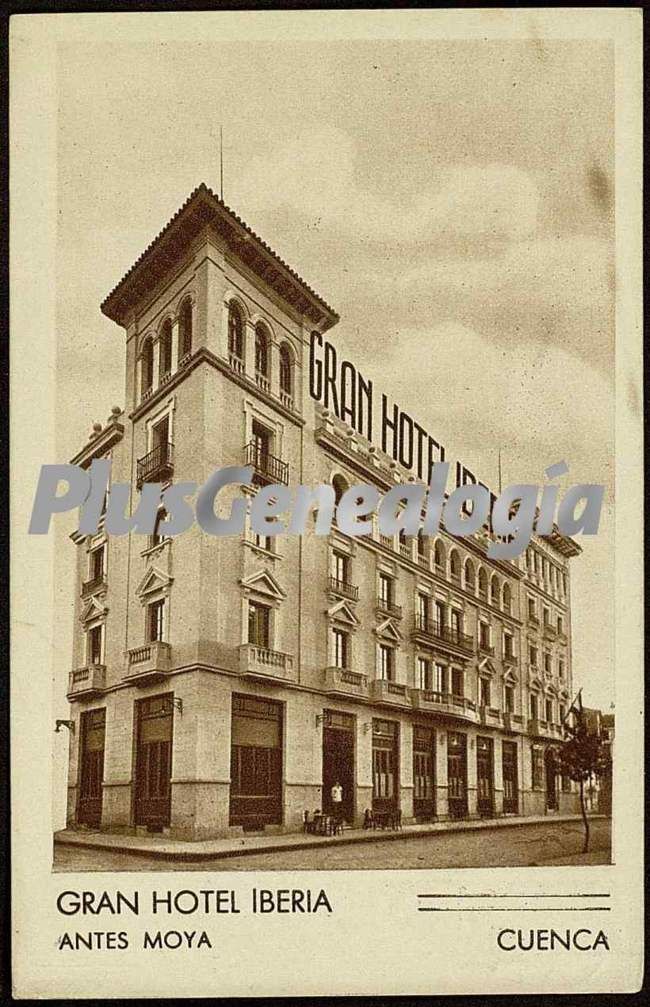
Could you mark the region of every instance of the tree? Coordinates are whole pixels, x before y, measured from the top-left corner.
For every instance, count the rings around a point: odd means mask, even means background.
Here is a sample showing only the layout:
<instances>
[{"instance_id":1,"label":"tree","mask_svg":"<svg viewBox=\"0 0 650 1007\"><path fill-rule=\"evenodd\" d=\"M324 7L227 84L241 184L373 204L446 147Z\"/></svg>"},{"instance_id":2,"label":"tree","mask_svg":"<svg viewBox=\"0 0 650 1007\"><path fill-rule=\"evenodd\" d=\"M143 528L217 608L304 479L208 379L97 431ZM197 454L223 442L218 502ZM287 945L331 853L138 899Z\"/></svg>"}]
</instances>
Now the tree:
<instances>
[{"instance_id":1,"label":"tree","mask_svg":"<svg viewBox=\"0 0 650 1007\"><path fill-rule=\"evenodd\" d=\"M599 779L609 768L611 764L608 746L601 736L600 732L590 731L580 702L579 708L572 708L573 720L567 719L564 725L566 740L557 750L557 760L560 771L579 784L581 810L585 831L583 853L588 852L590 831L585 799L585 784L594 776Z\"/></svg>"}]
</instances>

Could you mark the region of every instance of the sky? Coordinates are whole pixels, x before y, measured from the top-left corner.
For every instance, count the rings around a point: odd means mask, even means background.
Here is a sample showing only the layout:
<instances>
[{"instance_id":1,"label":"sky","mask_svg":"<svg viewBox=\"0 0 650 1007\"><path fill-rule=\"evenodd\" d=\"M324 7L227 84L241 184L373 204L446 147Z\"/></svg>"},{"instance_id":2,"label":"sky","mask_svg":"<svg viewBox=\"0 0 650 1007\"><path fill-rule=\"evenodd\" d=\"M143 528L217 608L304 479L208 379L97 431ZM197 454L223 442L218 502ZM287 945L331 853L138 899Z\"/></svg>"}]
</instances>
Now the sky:
<instances>
[{"instance_id":1,"label":"sky","mask_svg":"<svg viewBox=\"0 0 650 1007\"><path fill-rule=\"evenodd\" d=\"M328 338L387 394L490 486L497 487L498 450L502 453L503 483L543 481L546 467L565 459L570 469L559 485L603 483L607 492L598 536L580 539L584 554L572 562L574 683L584 687L584 704L608 709L614 700L613 485L614 362L613 53L605 42L540 40L226 41L210 29L202 41L175 41L168 33L135 41L114 31L99 44L86 38L60 43L58 56L57 255L57 460L67 461L85 441L94 421L105 422L113 405L124 405L124 334L100 313L98 305L200 182L219 190L219 128L224 127L224 200L342 316ZM62 555L73 552L60 524L61 653L68 652L73 574Z\"/></svg>"}]
</instances>

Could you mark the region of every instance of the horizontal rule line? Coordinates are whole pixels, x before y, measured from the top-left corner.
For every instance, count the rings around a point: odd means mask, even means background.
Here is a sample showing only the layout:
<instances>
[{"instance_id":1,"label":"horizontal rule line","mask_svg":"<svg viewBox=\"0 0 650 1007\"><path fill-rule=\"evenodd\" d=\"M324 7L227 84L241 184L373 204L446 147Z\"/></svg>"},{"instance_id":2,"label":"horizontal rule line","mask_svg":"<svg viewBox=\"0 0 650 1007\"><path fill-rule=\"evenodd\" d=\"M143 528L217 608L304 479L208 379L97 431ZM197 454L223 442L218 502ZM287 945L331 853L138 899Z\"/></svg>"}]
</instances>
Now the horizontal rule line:
<instances>
[{"instance_id":1,"label":"horizontal rule line","mask_svg":"<svg viewBox=\"0 0 650 1007\"><path fill-rule=\"evenodd\" d=\"M474 894L449 894L436 893L432 894L418 894L418 898L437 898L462 899L466 898L475 899L483 898L498 899L506 898L509 899L529 899L564 898L568 899L577 898L611 898L610 893L580 893L558 894L549 893L520 895L480 893Z\"/></svg>"},{"instance_id":2,"label":"horizontal rule line","mask_svg":"<svg viewBox=\"0 0 650 1007\"><path fill-rule=\"evenodd\" d=\"M418 907L418 911L423 912L507 912L511 913L526 912L558 912L565 911L569 912L584 911L612 911L610 907L595 907L591 906L565 907L550 906L548 907L494 907L490 908L486 907Z\"/></svg>"}]
</instances>

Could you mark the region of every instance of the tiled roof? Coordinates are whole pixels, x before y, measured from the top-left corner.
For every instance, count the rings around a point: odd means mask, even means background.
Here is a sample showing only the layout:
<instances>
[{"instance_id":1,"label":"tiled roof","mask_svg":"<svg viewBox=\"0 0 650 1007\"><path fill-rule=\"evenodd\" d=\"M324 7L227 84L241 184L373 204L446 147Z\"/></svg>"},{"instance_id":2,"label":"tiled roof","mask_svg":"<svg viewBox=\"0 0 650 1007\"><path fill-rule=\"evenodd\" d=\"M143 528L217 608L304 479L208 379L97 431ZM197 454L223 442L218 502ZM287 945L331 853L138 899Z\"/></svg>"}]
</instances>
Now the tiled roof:
<instances>
[{"instance_id":1,"label":"tiled roof","mask_svg":"<svg viewBox=\"0 0 650 1007\"><path fill-rule=\"evenodd\" d=\"M166 245L179 237L183 240L182 230L185 223L189 234L193 225L195 231L212 223L236 246L251 245L256 254L248 265L257 272L288 301L316 321L325 322L324 328L329 328L339 320L338 314L268 245L229 207L205 184L201 183L139 257L101 304L101 310L111 319L122 325L127 310L142 294L156 282L166 261L167 269L174 263L164 255ZM276 267L269 271L268 265ZM185 239L191 240L193 233ZM260 261L256 269L257 257ZM268 272L273 274L269 280Z\"/></svg>"}]
</instances>

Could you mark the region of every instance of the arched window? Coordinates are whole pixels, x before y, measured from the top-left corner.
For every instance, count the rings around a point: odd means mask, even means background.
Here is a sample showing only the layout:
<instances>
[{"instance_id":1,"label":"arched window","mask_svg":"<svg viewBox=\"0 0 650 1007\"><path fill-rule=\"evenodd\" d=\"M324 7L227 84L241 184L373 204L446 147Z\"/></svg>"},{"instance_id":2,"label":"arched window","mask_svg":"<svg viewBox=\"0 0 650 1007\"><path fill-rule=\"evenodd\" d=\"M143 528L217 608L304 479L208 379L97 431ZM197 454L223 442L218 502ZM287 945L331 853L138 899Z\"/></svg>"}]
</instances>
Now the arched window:
<instances>
[{"instance_id":1,"label":"arched window","mask_svg":"<svg viewBox=\"0 0 650 1007\"><path fill-rule=\"evenodd\" d=\"M348 490L348 484L344 477L338 474L333 477L332 484L334 489L336 506L338 506L343 495Z\"/></svg>"},{"instance_id":2,"label":"arched window","mask_svg":"<svg viewBox=\"0 0 650 1007\"><path fill-rule=\"evenodd\" d=\"M503 610L510 615L512 606L512 598L511 589L508 583L505 583L503 589Z\"/></svg>"},{"instance_id":3,"label":"arched window","mask_svg":"<svg viewBox=\"0 0 650 1007\"><path fill-rule=\"evenodd\" d=\"M263 324L257 323L255 330L255 367L256 375L268 380L269 375L270 355L270 341L268 332Z\"/></svg>"},{"instance_id":4,"label":"arched window","mask_svg":"<svg viewBox=\"0 0 650 1007\"><path fill-rule=\"evenodd\" d=\"M293 392L292 358L290 349L285 343L280 347L279 362L279 373L280 391L284 396L291 397Z\"/></svg>"},{"instance_id":5,"label":"arched window","mask_svg":"<svg viewBox=\"0 0 650 1007\"><path fill-rule=\"evenodd\" d=\"M153 383L153 343L151 338L147 338L142 346L141 355L141 397L143 397L151 390Z\"/></svg>"},{"instance_id":6,"label":"arched window","mask_svg":"<svg viewBox=\"0 0 650 1007\"><path fill-rule=\"evenodd\" d=\"M469 557L465 563L465 588L468 590L473 592L475 589L475 569L472 561Z\"/></svg>"},{"instance_id":7,"label":"arched window","mask_svg":"<svg viewBox=\"0 0 650 1007\"><path fill-rule=\"evenodd\" d=\"M417 535L417 553L419 561L426 561L427 557L427 538L421 529L419 529Z\"/></svg>"},{"instance_id":8,"label":"arched window","mask_svg":"<svg viewBox=\"0 0 650 1007\"><path fill-rule=\"evenodd\" d=\"M490 598L491 604L497 606L499 605L500 590L499 581L495 574L491 579L490 594Z\"/></svg>"},{"instance_id":9,"label":"arched window","mask_svg":"<svg viewBox=\"0 0 650 1007\"><path fill-rule=\"evenodd\" d=\"M153 533L150 537L150 547L152 548L162 543L168 537L161 530L161 524L167 519L168 515L164 507L161 507L158 511L154 527Z\"/></svg>"},{"instance_id":10,"label":"arched window","mask_svg":"<svg viewBox=\"0 0 650 1007\"><path fill-rule=\"evenodd\" d=\"M187 296L180 307L179 316L179 355L181 360L192 351L192 330L193 324L191 299Z\"/></svg>"},{"instance_id":11,"label":"arched window","mask_svg":"<svg viewBox=\"0 0 650 1007\"><path fill-rule=\"evenodd\" d=\"M450 573L453 578L460 579L461 569L460 558L458 553L454 548L450 554Z\"/></svg>"},{"instance_id":12,"label":"arched window","mask_svg":"<svg viewBox=\"0 0 650 1007\"><path fill-rule=\"evenodd\" d=\"M483 567L479 567L478 578L478 583L479 593L483 598L487 598L488 588L488 583L486 571Z\"/></svg>"},{"instance_id":13,"label":"arched window","mask_svg":"<svg viewBox=\"0 0 650 1007\"><path fill-rule=\"evenodd\" d=\"M228 320L228 343L229 355L241 363L244 359L244 323L243 314L239 306L235 303L231 303L229 307Z\"/></svg>"},{"instance_id":14,"label":"arched window","mask_svg":"<svg viewBox=\"0 0 650 1007\"><path fill-rule=\"evenodd\" d=\"M436 569L440 572L444 569L445 561L445 550L441 540L436 540L434 548L434 560Z\"/></svg>"},{"instance_id":15,"label":"arched window","mask_svg":"<svg viewBox=\"0 0 650 1007\"><path fill-rule=\"evenodd\" d=\"M172 367L172 325L171 320L167 319L162 326L160 337L160 345L159 349L160 355L160 379L161 383L170 376Z\"/></svg>"}]
</instances>

